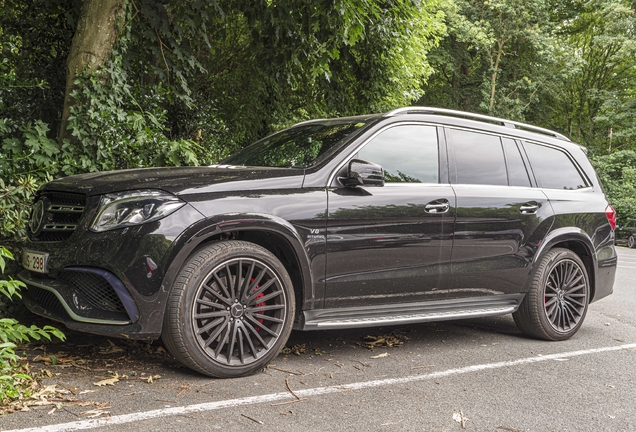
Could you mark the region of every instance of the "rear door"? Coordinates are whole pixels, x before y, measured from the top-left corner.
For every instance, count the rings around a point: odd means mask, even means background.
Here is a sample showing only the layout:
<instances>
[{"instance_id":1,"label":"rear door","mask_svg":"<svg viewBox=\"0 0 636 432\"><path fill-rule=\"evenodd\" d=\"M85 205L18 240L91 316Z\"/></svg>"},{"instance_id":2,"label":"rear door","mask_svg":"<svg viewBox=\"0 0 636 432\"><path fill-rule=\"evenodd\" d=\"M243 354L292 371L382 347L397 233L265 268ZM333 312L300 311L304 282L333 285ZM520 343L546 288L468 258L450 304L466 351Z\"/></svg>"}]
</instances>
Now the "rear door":
<instances>
[{"instance_id":1,"label":"rear door","mask_svg":"<svg viewBox=\"0 0 636 432\"><path fill-rule=\"evenodd\" d=\"M455 215L455 200L453 191L447 180L447 162L445 148L439 144L437 126L410 123L394 125L379 132L362 147L349 156L382 165L385 171L385 185L381 187L345 187L335 183L328 192L326 290L325 307L330 308L420 301L430 299L447 289L450 282L450 260L452 241L452 227Z\"/></svg>"},{"instance_id":2,"label":"rear door","mask_svg":"<svg viewBox=\"0 0 636 432\"><path fill-rule=\"evenodd\" d=\"M553 213L546 196L533 182L527 168L527 159L514 140L496 135L467 130L446 128L449 145L449 153L451 161L450 176L457 201L457 213L452 254L452 280L448 298L458 298L519 293L525 280L534 251L547 232Z\"/></svg>"}]
</instances>

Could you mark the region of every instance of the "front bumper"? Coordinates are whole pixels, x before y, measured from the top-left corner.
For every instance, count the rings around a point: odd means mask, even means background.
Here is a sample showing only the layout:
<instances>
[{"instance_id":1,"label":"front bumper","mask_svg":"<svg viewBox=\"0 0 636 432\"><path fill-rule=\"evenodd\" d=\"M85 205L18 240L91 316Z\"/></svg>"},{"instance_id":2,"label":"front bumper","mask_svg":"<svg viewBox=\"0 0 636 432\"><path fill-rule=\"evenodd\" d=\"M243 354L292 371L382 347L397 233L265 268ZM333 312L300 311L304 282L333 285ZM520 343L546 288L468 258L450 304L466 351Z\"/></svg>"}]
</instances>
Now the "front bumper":
<instances>
[{"instance_id":1,"label":"front bumper","mask_svg":"<svg viewBox=\"0 0 636 432\"><path fill-rule=\"evenodd\" d=\"M175 213L158 221L133 227L100 233L95 233L79 228L67 240L55 242L31 241L26 245L27 249L49 253L48 274L39 274L24 269L18 276L28 287L23 292L24 303L34 313L65 324L69 329L114 337L147 340L157 339L161 333L166 299L171 284L166 275L172 261L183 240L181 236L192 225L201 219L201 215L188 204Z\"/></svg>"}]
</instances>

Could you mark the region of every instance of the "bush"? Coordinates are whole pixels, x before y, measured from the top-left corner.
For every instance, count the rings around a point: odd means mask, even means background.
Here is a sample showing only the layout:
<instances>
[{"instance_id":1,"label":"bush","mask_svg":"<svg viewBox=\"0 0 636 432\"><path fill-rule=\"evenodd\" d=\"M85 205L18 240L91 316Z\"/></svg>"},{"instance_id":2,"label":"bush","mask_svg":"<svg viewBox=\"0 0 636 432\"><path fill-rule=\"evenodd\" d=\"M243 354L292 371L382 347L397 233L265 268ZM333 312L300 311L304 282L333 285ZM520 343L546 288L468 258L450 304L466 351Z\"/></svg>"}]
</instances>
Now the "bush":
<instances>
[{"instance_id":1,"label":"bush","mask_svg":"<svg viewBox=\"0 0 636 432\"><path fill-rule=\"evenodd\" d=\"M27 396L30 388L29 383L34 379L26 373L26 369L20 362L21 358L15 353L18 344L44 338L48 340L53 336L61 340L65 339L64 334L54 327L48 325L41 328L34 325L28 327L21 324L16 319L6 318L0 318L0 405L5 404L10 400ZM5 296L10 300L16 297L20 298L20 289L25 287L23 282L8 277L8 279L0 279L0 294ZM4 275L6 260L13 260L13 256L9 250L0 245L0 274Z\"/></svg>"},{"instance_id":2,"label":"bush","mask_svg":"<svg viewBox=\"0 0 636 432\"><path fill-rule=\"evenodd\" d=\"M624 225L630 219L636 218L636 152L631 150L623 150L602 156L595 156L590 159L596 170L605 189L608 199L617 212L618 225Z\"/></svg>"}]
</instances>

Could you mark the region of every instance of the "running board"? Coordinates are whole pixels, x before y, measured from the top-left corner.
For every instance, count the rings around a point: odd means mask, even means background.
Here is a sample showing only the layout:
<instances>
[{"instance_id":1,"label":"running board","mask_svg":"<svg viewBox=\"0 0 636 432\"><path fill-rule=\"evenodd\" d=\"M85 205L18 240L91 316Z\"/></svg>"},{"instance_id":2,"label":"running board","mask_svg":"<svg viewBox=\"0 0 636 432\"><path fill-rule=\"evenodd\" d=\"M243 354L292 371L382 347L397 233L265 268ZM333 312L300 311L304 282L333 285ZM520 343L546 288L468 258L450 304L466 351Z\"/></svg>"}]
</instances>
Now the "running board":
<instances>
[{"instance_id":1,"label":"running board","mask_svg":"<svg viewBox=\"0 0 636 432\"><path fill-rule=\"evenodd\" d=\"M319 330L370 327L384 325L398 325L402 324L484 317L508 314L517 310L524 296L522 293L517 295L504 295L430 302L397 304L367 307L353 308L323 309L304 311L304 321L303 330Z\"/></svg>"}]
</instances>

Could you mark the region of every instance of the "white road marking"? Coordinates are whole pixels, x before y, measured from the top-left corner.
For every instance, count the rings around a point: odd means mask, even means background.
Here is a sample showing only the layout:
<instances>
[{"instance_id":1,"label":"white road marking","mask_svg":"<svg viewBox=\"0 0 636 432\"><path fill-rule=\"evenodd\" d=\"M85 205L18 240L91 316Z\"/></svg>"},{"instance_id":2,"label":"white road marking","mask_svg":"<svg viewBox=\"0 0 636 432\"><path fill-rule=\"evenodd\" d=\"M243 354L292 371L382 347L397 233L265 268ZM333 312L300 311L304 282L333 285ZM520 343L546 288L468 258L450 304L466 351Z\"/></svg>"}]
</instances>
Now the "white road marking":
<instances>
[{"instance_id":1,"label":"white road marking","mask_svg":"<svg viewBox=\"0 0 636 432\"><path fill-rule=\"evenodd\" d=\"M568 352L525 358L509 361L469 366L421 375L413 375L401 378L394 378L353 383L338 386L314 388L294 391L299 398L306 398L352 390L358 390L376 387L404 384L420 381L501 368L561 359L599 353L631 349L636 349L636 343ZM295 398L288 392L277 393L183 406L119 415L106 418L73 422L44 426L40 428L29 428L6 431L4 432L30 432L41 431L52 432L90 429L105 426L123 424L163 417L223 409L233 407L285 400L291 400Z\"/></svg>"},{"instance_id":2,"label":"white road marking","mask_svg":"<svg viewBox=\"0 0 636 432\"><path fill-rule=\"evenodd\" d=\"M625 269L636 269L636 267L632 267L624 266L619 265L618 268Z\"/></svg>"}]
</instances>

